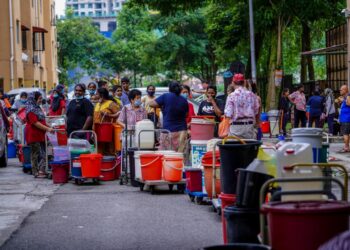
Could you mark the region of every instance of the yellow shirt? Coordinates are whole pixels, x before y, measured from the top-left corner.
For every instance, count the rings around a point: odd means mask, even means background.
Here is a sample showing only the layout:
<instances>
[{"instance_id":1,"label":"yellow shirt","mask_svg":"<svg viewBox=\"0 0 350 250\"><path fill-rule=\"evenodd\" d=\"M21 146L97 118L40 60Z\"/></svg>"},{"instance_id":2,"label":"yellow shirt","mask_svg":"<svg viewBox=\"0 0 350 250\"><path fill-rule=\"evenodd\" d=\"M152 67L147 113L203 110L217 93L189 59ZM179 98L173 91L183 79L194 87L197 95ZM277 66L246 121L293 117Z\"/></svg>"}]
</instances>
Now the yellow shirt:
<instances>
[{"instance_id":1,"label":"yellow shirt","mask_svg":"<svg viewBox=\"0 0 350 250\"><path fill-rule=\"evenodd\" d=\"M147 114L151 113L155 113L154 112L155 109L149 106L149 103L157 98L153 97L151 97L147 95L143 97L142 98L141 100L144 105L145 111L146 109ZM157 107L156 112L156 113L159 118L160 111L159 107L158 109Z\"/></svg>"}]
</instances>

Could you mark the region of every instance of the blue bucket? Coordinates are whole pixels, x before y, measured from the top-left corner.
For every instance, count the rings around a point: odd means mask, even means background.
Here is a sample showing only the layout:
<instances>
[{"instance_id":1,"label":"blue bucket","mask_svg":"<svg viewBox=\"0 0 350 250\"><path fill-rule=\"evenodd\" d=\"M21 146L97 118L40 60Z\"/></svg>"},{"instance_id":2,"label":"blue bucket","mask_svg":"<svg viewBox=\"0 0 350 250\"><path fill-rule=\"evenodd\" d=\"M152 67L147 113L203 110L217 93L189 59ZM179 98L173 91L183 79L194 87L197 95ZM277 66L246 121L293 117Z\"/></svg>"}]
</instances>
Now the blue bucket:
<instances>
[{"instance_id":1,"label":"blue bucket","mask_svg":"<svg viewBox=\"0 0 350 250\"><path fill-rule=\"evenodd\" d=\"M7 148L7 154L8 158L16 158L17 154L16 146L14 142L9 142Z\"/></svg>"},{"instance_id":2,"label":"blue bucket","mask_svg":"<svg viewBox=\"0 0 350 250\"><path fill-rule=\"evenodd\" d=\"M79 162L79 163L74 161L78 159L76 157L73 161L72 159L71 166L71 176L74 178L80 178L82 177L82 173L80 161Z\"/></svg>"},{"instance_id":3,"label":"blue bucket","mask_svg":"<svg viewBox=\"0 0 350 250\"><path fill-rule=\"evenodd\" d=\"M31 164L31 150L30 146L23 146L22 151L23 149L24 160L24 164Z\"/></svg>"},{"instance_id":4,"label":"blue bucket","mask_svg":"<svg viewBox=\"0 0 350 250\"><path fill-rule=\"evenodd\" d=\"M262 114L261 112L260 120L263 121L268 121L268 114L264 112Z\"/></svg>"}]
</instances>

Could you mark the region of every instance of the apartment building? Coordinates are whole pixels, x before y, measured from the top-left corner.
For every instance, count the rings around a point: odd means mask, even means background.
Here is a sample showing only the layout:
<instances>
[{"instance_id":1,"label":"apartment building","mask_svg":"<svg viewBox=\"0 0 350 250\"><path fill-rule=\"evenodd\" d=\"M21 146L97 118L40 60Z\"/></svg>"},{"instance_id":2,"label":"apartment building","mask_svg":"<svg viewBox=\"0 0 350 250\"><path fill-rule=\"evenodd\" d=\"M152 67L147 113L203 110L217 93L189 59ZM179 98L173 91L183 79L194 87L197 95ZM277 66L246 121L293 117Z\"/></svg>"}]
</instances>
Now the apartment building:
<instances>
[{"instance_id":1,"label":"apartment building","mask_svg":"<svg viewBox=\"0 0 350 250\"><path fill-rule=\"evenodd\" d=\"M125 0L66 0L66 8L72 8L74 11L74 15L78 17L88 17L92 18L95 25L99 28L100 32L107 37L110 37L117 26L116 19L118 13L122 8L123 3L124 4Z\"/></svg>"},{"instance_id":2,"label":"apartment building","mask_svg":"<svg viewBox=\"0 0 350 250\"><path fill-rule=\"evenodd\" d=\"M0 88L6 92L11 89L25 87L38 87L50 90L58 83L57 52L57 45L55 21L55 0L1 0L0 18Z\"/></svg>"}]
</instances>

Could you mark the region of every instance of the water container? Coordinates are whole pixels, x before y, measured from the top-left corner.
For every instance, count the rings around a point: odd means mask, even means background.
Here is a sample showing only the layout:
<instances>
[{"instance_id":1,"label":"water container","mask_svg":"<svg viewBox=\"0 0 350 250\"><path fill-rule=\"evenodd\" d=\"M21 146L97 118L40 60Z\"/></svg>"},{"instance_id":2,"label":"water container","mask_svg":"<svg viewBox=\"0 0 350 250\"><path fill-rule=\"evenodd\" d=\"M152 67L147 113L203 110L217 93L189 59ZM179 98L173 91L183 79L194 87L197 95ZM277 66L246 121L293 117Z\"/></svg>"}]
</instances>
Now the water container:
<instances>
[{"instance_id":1,"label":"water container","mask_svg":"<svg viewBox=\"0 0 350 250\"><path fill-rule=\"evenodd\" d=\"M320 162L320 158L322 153L322 143L323 129L319 128L294 128L296 129L292 129L292 141L295 142L308 143L312 146L313 152L313 162L316 163Z\"/></svg>"},{"instance_id":2,"label":"water container","mask_svg":"<svg viewBox=\"0 0 350 250\"><path fill-rule=\"evenodd\" d=\"M279 110L271 110L266 114L268 114L268 118L270 122L273 121L278 121L279 114Z\"/></svg>"},{"instance_id":3,"label":"water container","mask_svg":"<svg viewBox=\"0 0 350 250\"><path fill-rule=\"evenodd\" d=\"M135 179L137 180L141 180L142 178L141 170L140 155L143 154L152 154L156 152L157 151L135 151L134 154L135 171Z\"/></svg>"},{"instance_id":4,"label":"water container","mask_svg":"<svg viewBox=\"0 0 350 250\"><path fill-rule=\"evenodd\" d=\"M136 147L143 148L154 148L155 139L154 124L151 120L146 119L136 123L135 130L135 143ZM147 132L141 132L146 130L152 130ZM140 141L139 143L139 138L140 136ZM141 134L139 137L140 132Z\"/></svg>"},{"instance_id":5,"label":"water container","mask_svg":"<svg viewBox=\"0 0 350 250\"><path fill-rule=\"evenodd\" d=\"M191 140L191 149L192 163L192 167L196 168L200 168L201 166L202 159L204 155L207 151L207 141L201 141Z\"/></svg>"},{"instance_id":6,"label":"water container","mask_svg":"<svg viewBox=\"0 0 350 250\"><path fill-rule=\"evenodd\" d=\"M268 121L268 114L266 112L262 112L264 113L261 113L260 119L262 122L267 121Z\"/></svg>"},{"instance_id":7,"label":"water container","mask_svg":"<svg viewBox=\"0 0 350 250\"><path fill-rule=\"evenodd\" d=\"M194 140L209 140L214 138L215 124L215 118L211 116L197 116L192 118L191 123L191 139Z\"/></svg>"}]
</instances>

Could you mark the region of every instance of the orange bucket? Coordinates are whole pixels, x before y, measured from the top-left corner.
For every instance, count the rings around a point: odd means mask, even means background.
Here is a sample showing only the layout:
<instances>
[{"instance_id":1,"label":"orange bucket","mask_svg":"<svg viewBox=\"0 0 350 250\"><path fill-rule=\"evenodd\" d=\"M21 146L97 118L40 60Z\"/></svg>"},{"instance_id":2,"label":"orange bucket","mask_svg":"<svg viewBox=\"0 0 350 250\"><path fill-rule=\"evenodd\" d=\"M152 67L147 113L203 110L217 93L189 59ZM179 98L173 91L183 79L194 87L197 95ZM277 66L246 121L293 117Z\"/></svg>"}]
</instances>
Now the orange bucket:
<instances>
[{"instance_id":1,"label":"orange bucket","mask_svg":"<svg viewBox=\"0 0 350 250\"><path fill-rule=\"evenodd\" d=\"M144 180L161 180L162 178L163 155L157 154L141 154L140 156L141 172L143 181Z\"/></svg>"},{"instance_id":2,"label":"orange bucket","mask_svg":"<svg viewBox=\"0 0 350 250\"><path fill-rule=\"evenodd\" d=\"M121 151L122 147L121 140L121 135L123 128L122 126L114 124L113 127L114 136L114 140L115 150L117 151Z\"/></svg>"},{"instance_id":3,"label":"orange bucket","mask_svg":"<svg viewBox=\"0 0 350 250\"><path fill-rule=\"evenodd\" d=\"M207 192L209 198L212 198L213 193L212 195L213 175L213 152L211 151L205 154L202 159L202 164L204 168L205 186L205 188ZM215 164L216 171L215 190L217 195L220 194L221 190L220 175L220 155L219 151L216 151L215 154L216 161Z\"/></svg>"},{"instance_id":4,"label":"orange bucket","mask_svg":"<svg viewBox=\"0 0 350 250\"><path fill-rule=\"evenodd\" d=\"M95 130L97 137L98 142L112 142L113 140L112 134L113 132L113 127L112 123L96 123L94 124Z\"/></svg>"},{"instance_id":5,"label":"orange bucket","mask_svg":"<svg viewBox=\"0 0 350 250\"><path fill-rule=\"evenodd\" d=\"M103 156L100 154L81 154L79 158L81 162L82 177L85 178L99 178L101 174L101 169Z\"/></svg>"},{"instance_id":6,"label":"orange bucket","mask_svg":"<svg viewBox=\"0 0 350 250\"><path fill-rule=\"evenodd\" d=\"M181 157L173 157L165 156L163 162L163 177L165 181L173 182L177 182L181 180L182 178L183 162L183 158Z\"/></svg>"}]
</instances>

